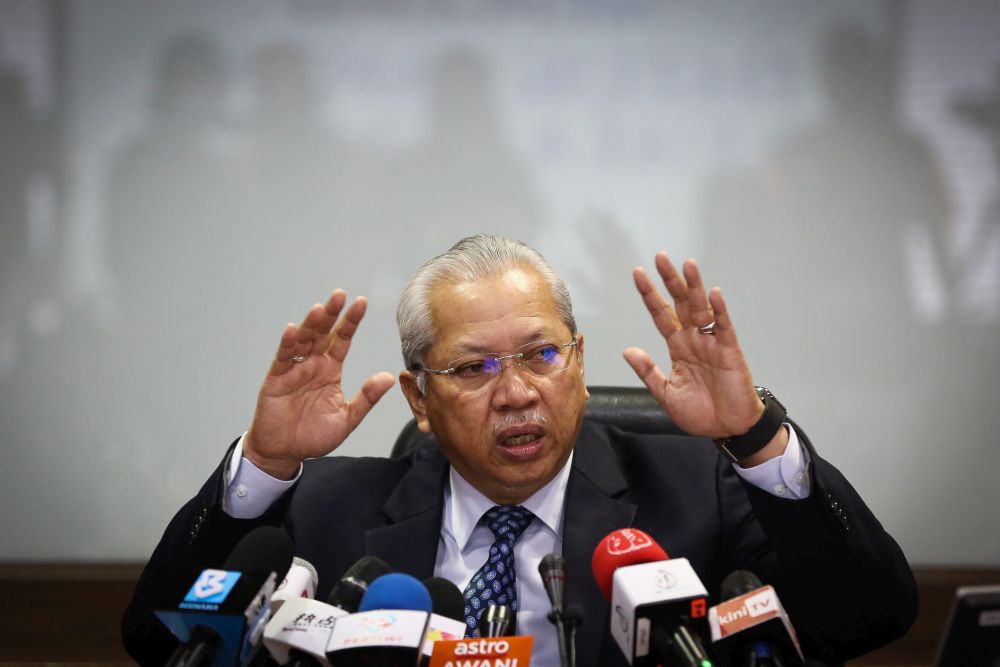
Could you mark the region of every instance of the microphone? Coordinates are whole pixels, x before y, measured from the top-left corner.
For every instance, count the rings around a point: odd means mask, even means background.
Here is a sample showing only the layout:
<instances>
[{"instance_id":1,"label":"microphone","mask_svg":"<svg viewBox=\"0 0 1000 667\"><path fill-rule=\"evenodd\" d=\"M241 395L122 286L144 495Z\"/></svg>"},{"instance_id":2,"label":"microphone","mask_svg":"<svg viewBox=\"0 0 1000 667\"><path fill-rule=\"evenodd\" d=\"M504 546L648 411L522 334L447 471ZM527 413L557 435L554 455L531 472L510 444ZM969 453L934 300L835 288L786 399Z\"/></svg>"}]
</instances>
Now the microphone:
<instances>
[{"instance_id":1,"label":"microphone","mask_svg":"<svg viewBox=\"0 0 1000 667\"><path fill-rule=\"evenodd\" d=\"M515 615L508 605L489 605L480 618L479 628L483 637L491 638L514 635Z\"/></svg>"},{"instance_id":2,"label":"microphone","mask_svg":"<svg viewBox=\"0 0 1000 667\"><path fill-rule=\"evenodd\" d=\"M594 552L592 559L592 572L603 595L609 602L612 597L612 585L614 572L618 568L643 563L669 560L668 554L648 535L641 530L625 528L614 531L605 537Z\"/></svg>"},{"instance_id":3,"label":"microphone","mask_svg":"<svg viewBox=\"0 0 1000 667\"><path fill-rule=\"evenodd\" d=\"M561 615L563 610L563 605L565 581L565 564L563 559L559 554L552 553L545 556L540 563L538 568L547 594L554 612Z\"/></svg>"},{"instance_id":4,"label":"microphone","mask_svg":"<svg viewBox=\"0 0 1000 667\"><path fill-rule=\"evenodd\" d=\"M707 591L686 558L668 559L665 551L646 533L635 529L620 529L609 534L597 546L592 561L595 580L610 601L612 609L611 633L630 665L653 666L665 661L673 667L708 667L713 664L703 646L700 635L707 636Z\"/></svg>"},{"instance_id":5,"label":"microphone","mask_svg":"<svg viewBox=\"0 0 1000 667\"><path fill-rule=\"evenodd\" d=\"M721 596L725 601L710 608L708 619L712 638L722 663L733 666L762 667L783 667L802 666L804 659L794 629L772 586L763 586L757 575L744 570L735 570L724 579L721 586Z\"/></svg>"},{"instance_id":6,"label":"microphone","mask_svg":"<svg viewBox=\"0 0 1000 667\"><path fill-rule=\"evenodd\" d=\"M363 592L373 580L389 571L389 566L377 557L367 556L358 560L336 584L325 602L304 598L293 598L286 601L266 626L263 641L269 653L278 663L295 667L330 667L326 655L326 649L332 630L337 619L357 610Z\"/></svg>"},{"instance_id":7,"label":"microphone","mask_svg":"<svg viewBox=\"0 0 1000 667\"><path fill-rule=\"evenodd\" d=\"M308 561L296 556L284 577L271 597L272 615L277 613L286 600L290 599L303 598L314 599L318 580L317 570Z\"/></svg>"},{"instance_id":8,"label":"microphone","mask_svg":"<svg viewBox=\"0 0 1000 667\"><path fill-rule=\"evenodd\" d=\"M566 625L563 612L563 603L565 583L565 564L563 559L559 554L552 553L544 556L538 567L547 595L553 608L547 618L555 627L561 667L571 667L570 652L567 642Z\"/></svg>"},{"instance_id":9,"label":"microphone","mask_svg":"<svg viewBox=\"0 0 1000 667\"><path fill-rule=\"evenodd\" d=\"M167 662L172 667L198 667L204 665L215 667L228 667L246 662L256 650L270 614L270 600L280 578L289 568L293 559L294 546L285 531L271 526L261 526L248 533L234 548L222 569L203 569L179 603L173 596L154 612L158 618L182 643Z\"/></svg>"},{"instance_id":10,"label":"microphone","mask_svg":"<svg viewBox=\"0 0 1000 667\"><path fill-rule=\"evenodd\" d=\"M435 643L439 641L456 640L464 637L466 626L464 619L464 599L461 592L455 584L448 580L440 577L430 577L423 581L431 597L433 612L429 619L427 632L423 640L421 665L426 666L432 657Z\"/></svg>"},{"instance_id":11,"label":"microphone","mask_svg":"<svg viewBox=\"0 0 1000 667\"><path fill-rule=\"evenodd\" d=\"M366 665L378 665L382 667L414 667L419 659L432 607L430 594L424 584L412 576L400 573L388 573L373 581L361 600L358 612L338 619L333 628L327 648L327 657L332 667L360 667Z\"/></svg>"},{"instance_id":12,"label":"microphone","mask_svg":"<svg viewBox=\"0 0 1000 667\"><path fill-rule=\"evenodd\" d=\"M327 603L351 613L358 611L361 601L368 590L370 584L384 575L390 573L391 569L385 561L377 557L371 556L365 556L358 560L344 575L336 584L327 599Z\"/></svg>"}]
</instances>

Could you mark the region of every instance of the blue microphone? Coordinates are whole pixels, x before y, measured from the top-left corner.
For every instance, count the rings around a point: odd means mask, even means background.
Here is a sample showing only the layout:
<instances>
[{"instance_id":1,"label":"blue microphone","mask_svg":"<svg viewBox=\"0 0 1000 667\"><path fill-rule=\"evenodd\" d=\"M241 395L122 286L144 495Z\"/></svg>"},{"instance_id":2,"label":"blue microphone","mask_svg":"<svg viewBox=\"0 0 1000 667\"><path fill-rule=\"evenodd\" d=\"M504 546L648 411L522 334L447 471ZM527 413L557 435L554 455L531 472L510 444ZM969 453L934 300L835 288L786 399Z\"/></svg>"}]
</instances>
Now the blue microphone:
<instances>
[{"instance_id":1,"label":"blue microphone","mask_svg":"<svg viewBox=\"0 0 1000 667\"><path fill-rule=\"evenodd\" d=\"M421 581L414 577L403 573L388 573L378 578L370 584L362 599L358 608L359 612L381 609L407 609L431 612L433 608L432 600L428 589Z\"/></svg>"},{"instance_id":2,"label":"blue microphone","mask_svg":"<svg viewBox=\"0 0 1000 667\"><path fill-rule=\"evenodd\" d=\"M199 573L180 601L175 598L163 600L154 614L182 643L166 663L172 667L230 667L244 663L255 653L270 613L270 598L292 563L294 547L285 530L263 525L251 531L236 545L222 569L205 569Z\"/></svg>"}]
</instances>

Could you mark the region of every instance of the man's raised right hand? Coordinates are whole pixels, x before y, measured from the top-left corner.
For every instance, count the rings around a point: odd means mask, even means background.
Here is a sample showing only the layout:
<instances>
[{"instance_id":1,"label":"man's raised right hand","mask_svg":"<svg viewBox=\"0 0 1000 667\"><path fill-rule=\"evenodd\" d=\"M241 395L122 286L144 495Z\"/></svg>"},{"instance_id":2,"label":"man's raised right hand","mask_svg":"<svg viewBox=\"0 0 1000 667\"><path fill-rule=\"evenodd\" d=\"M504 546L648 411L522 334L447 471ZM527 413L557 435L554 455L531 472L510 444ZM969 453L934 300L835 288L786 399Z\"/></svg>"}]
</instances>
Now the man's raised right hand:
<instances>
[{"instance_id":1,"label":"man's raised right hand","mask_svg":"<svg viewBox=\"0 0 1000 667\"><path fill-rule=\"evenodd\" d=\"M315 304L300 325L289 323L286 327L273 362L260 390L252 424L244 440L244 455L261 470L279 479L292 479L304 459L324 456L337 448L358 425L373 406L394 385L395 379L390 373L382 372L370 376L350 401L346 401L341 385L343 364L355 333L367 307L366 298L358 297L342 314L347 298L344 290L336 289L325 305Z\"/></svg>"}]
</instances>

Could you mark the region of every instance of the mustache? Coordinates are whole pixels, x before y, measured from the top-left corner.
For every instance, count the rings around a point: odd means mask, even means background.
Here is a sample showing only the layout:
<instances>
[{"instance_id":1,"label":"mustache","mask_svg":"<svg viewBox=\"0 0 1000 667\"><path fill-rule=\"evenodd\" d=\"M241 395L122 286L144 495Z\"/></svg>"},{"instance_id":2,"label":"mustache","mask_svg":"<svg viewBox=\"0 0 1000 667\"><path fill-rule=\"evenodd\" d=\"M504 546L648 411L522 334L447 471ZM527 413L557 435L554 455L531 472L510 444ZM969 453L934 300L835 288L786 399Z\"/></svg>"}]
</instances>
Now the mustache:
<instances>
[{"instance_id":1,"label":"mustache","mask_svg":"<svg viewBox=\"0 0 1000 667\"><path fill-rule=\"evenodd\" d=\"M496 434L505 429L515 426L527 424L536 424L543 425L547 423L547 418L541 410L537 409L530 409L519 412L505 414L495 421L491 426L492 433Z\"/></svg>"}]
</instances>

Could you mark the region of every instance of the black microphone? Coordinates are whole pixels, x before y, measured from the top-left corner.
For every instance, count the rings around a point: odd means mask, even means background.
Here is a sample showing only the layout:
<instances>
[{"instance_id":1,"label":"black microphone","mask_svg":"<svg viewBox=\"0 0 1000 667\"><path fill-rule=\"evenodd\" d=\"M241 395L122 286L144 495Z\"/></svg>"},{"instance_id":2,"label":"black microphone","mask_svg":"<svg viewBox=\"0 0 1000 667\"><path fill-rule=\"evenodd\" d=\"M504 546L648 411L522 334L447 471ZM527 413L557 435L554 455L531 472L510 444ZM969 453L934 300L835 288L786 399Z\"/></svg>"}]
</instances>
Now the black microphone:
<instances>
[{"instance_id":1,"label":"black microphone","mask_svg":"<svg viewBox=\"0 0 1000 667\"><path fill-rule=\"evenodd\" d=\"M367 556L358 560L344 575L333 588L325 602L306 598L295 598L286 600L267 625L263 640L268 651L278 663L292 667L325 667L329 665L326 655L326 648L336 620L357 610L361 599L369 584L380 576L390 571L389 565L377 557Z\"/></svg>"},{"instance_id":2,"label":"black microphone","mask_svg":"<svg viewBox=\"0 0 1000 667\"><path fill-rule=\"evenodd\" d=\"M358 560L344 575L336 584L327 599L327 603L350 613L358 611L361 601L368 590L369 585L378 578L392 571L385 561L377 557L371 556L365 556Z\"/></svg>"},{"instance_id":3,"label":"black microphone","mask_svg":"<svg viewBox=\"0 0 1000 667\"><path fill-rule=\"evenodd\" d=\"M456 640L464 637L466 626L464 618L464 599L462 593L454 583L441 577L431 577L422 581L431 596L432 610L424 640L422 650L421 665L428 665L433 652L435 642L443 640Z\"/></svg>"},{"instance_id":4,"label":"black microphone","mask_svg":"<svg viewBox=\"0 0 1000 667\"><path fill-rule=\"evenodd\" d=\"M571 652L568 646L566 627L563 611L563 604L565 584L565 564L563 559L559 554L551 553L543 557L538 569L551 605L552 609L547 618L555 627L561 667L572 667L570 656Z\"/></svg>"},{"instance_id":5,"label":"black microphone","mask_svg":"<svg viewBox=\"0 0 1000 667\"><path fill-rule=\"evenodd\" d=\"M167 662L170 667L231 667L248 661L257 649L270 613L270 597L292 563L294 547L285 530L263 525L251 531L236 545L222 569L204 569L200 573L179 603L175 598L165 601L155 612L156 616L182 643Z\"/></svg>"},{"instance_id":6,"label":"black microphone","mask_svg":"<svg viewBox=\"0 0 1000 667\"><path fill-rule=\"evenodd\" d=\"M552 553L545 556L540 563L538 568L547 594L553 609L556 613L561 614L563 610L563 605L565 582L565 562L560 555Z\"/></svg>"},{"instance_id":7,"label":"black microphone","mask_svg":"<svg viewBox=\"0 0 1000 667\"><path fill-rule=\"evenodd\" d=\"M757 575L744 570L735 570L724 579L721 586L721 598L725 601L709 609L709 624L716 651L724 665L754 667L796 667L802 665L804 660L794 629L772 586L763 586Z\"/></svg>"}]
</instances>

